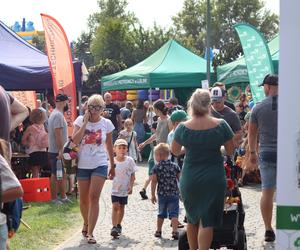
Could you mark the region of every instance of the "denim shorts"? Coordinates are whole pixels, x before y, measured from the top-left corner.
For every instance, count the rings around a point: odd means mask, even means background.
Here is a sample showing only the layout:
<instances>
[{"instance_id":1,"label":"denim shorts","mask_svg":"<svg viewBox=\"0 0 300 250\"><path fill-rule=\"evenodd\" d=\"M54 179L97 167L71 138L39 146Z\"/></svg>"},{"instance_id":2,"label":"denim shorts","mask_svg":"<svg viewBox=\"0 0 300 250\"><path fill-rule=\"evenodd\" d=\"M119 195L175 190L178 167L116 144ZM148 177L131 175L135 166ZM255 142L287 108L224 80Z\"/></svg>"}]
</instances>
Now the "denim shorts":
<instances>
[{"instance_id":1,"label":"denim shorts","mask_svg":"<svg viewBox=\"0 0 300 250\"><path fill-rule=\"evenodd\" d=\"M268 161L268 154L261 153L259 159L259 166L261 178L261 185L262 189L271 189L276 188L276 184L277 168L277 164L275 158L274 160L270 158Z\"/></svg>"},{"instance_id":2,"label":"denim shorts","mask_svg":"<svg viewBox=\"0 0 300 250\"><path fill-rule=\"evenodd\" d=\"M179 214L179 197L175 196L158 196L158 218L178 218Z\"/></svg>"},{"instance_id":3,"label":"denim shorts","mask_svg":"<svg viewBox=\"0 0 300 250\"><path fill-rule=\"evenodd\" d=\"M55 177L57 172L56 167L58 153L52 153L48 152L48 157L51 168L51 174L55 175ZM63 169L62 167L63 173L64 174L65 172L64 167Z\"/></svg>"},{"instance_id":4,"label":"denim shorts","mask_svg":"<svg viewBox=\"0 0 300 250\"><path fill-rule=\"evenodd\" d=\"M124 197L123 197L112 195L111 197L112 203L119 203L121 205L127 205L128 203L128 196Z\"/></svg>"},{"instance_id":5,"label":"denim shorts","mask_svg":"<svg viewBox=\"0 0 300 250\"><path fill-rule=\"evenodd\" d=\"M8 238L8 234L7 225L6 223L2 225L0 225L0 250L6 250L6 243Z\"/></svg>"},{"instance_id":6,"label":"denim shorts","mask_svg":"<svg viewBox=\"0 0 300 250\"><path fill-rule=\"evenodd\" d=\"M97 176L104 177L106 180L108 173L108 167L107 165L103 165L93 169L79 169L78 167L77 174L77 179L80 180L90 180L92 176Z\"/></svg>"}]
</instances>

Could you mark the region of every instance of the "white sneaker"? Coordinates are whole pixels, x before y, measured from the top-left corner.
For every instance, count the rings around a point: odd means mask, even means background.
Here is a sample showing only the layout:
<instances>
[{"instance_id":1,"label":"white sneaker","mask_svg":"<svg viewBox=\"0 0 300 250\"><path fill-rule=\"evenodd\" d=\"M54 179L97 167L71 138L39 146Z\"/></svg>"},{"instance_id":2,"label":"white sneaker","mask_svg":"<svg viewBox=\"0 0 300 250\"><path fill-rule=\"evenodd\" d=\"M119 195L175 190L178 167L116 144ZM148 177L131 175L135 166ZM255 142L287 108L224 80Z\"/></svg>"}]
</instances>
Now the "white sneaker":
<instances>
[{"instance_id":1,"label":"white sneaker","mask_svg":"<svg viewBox=\"0 0 300 250\"><path fill-rule=\"evenodd\" d=\"M60 202L63 203L73 203L73 201L72 201L67 197L63 198L65 199L60 199Z\"/></svg>"},{"instance_id":2,"label":"white sneaker","mask_svg":"<svg viewBox=\"0 0 300 250\"><path fill-rule=\"evenodd\" d=\"M64 203L58 199L53 199L55 200L50 201L56 205L61 205Z\"/></svg>"}]
</instances>

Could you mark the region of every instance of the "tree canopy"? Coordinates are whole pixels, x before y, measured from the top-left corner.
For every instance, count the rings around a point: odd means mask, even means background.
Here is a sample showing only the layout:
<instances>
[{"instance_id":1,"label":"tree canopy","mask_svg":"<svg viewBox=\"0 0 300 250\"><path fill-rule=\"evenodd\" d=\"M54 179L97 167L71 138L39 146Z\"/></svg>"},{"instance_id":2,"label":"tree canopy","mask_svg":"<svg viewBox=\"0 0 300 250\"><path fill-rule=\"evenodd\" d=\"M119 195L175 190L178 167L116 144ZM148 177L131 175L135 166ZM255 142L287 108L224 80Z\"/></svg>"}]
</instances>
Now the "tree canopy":
<instances>
[{"instance_id":1,"label":"tree canopy","mask_svg":"<svg viewBox=\"0 0 300 250\"><path fill-rule=\"evenodd\" d=\"M124 67L129 67L143 60L154 52L170 39L174 38L183 45L200 56L204 55L206 44L206 0L185 0L181 11L172 18L174 24L168 30L154 23L151 28L144 28L134 13L127 10L128 4L126 0L98 0L99 9L95 13L91 14L88 20L88 30L82 34L74 44L74 52L76 57L85 62L88 66L103 67L103 62L113 65L124 65ZM265 9L263 0L211 0L211 46L218 52L213 61L213 65L215 66L230 62L240 56L242 49L237 35L234 30L233 25L240 22L245 22L253 25L259 29L269 41L278 31L278 16ZM97 71L96 78L91 77L91 80L105 75L108 71Z\"/></svg>"}]
</instances>

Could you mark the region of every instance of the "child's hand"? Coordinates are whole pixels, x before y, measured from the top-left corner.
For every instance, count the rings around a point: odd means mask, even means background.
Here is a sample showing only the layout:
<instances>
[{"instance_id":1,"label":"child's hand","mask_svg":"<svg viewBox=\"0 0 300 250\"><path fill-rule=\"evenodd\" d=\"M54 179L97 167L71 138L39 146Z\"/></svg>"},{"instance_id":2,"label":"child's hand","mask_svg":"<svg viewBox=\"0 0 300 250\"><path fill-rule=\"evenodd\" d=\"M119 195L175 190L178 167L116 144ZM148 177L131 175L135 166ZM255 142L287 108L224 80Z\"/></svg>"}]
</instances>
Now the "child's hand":
<instances>
[{"instance_id":1,"label":"child's hand","mask_svg":"<svg viewBox=\"0 0 300 250\"><path fill-rule=\"evenodd\" d=\"M153 204L156 204L157 202L156 196L152 196L151 201Z\"/></svg>"},{"instance_id":2,"label":"child's hand","mask_svg":"<svg viewBox=\"0 0 300 250\"><path fill-rule=\"evenodd\" d=\"M113 180L115 176L115 168L113 167L111 167L109 171L108 178L108 179Z\"/></svg>"},{"instance_id":3,"label":"child's hand","mask_svg":"<svg viewBox=\"0 0 300 250\"><path fill-rule=\"evenodd\" d=\"M134 189L130 186L128 189L128 194L132 194L133 190Z\"/></svg>"}]
</instances>

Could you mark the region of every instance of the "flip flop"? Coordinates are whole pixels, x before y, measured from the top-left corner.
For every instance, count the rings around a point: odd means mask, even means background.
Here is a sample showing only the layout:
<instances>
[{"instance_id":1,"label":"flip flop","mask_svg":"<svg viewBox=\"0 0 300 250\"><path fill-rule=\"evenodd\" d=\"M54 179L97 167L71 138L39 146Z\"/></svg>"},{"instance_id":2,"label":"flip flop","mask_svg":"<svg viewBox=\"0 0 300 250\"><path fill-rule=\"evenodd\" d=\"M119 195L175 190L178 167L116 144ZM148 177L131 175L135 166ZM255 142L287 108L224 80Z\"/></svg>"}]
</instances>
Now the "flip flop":
<instances>
[{"instance_id":1,"label":"flip flop","mask_svg":"<svg viewBox=\"0 0 300 250\"><path fill-rule=\"evenodd\" d=\"M94 238L93 234L92 236L90 235L88 235L87 238L87 243L90 244L96 244L97 242Z\"/></svg>"}]
</instances>

